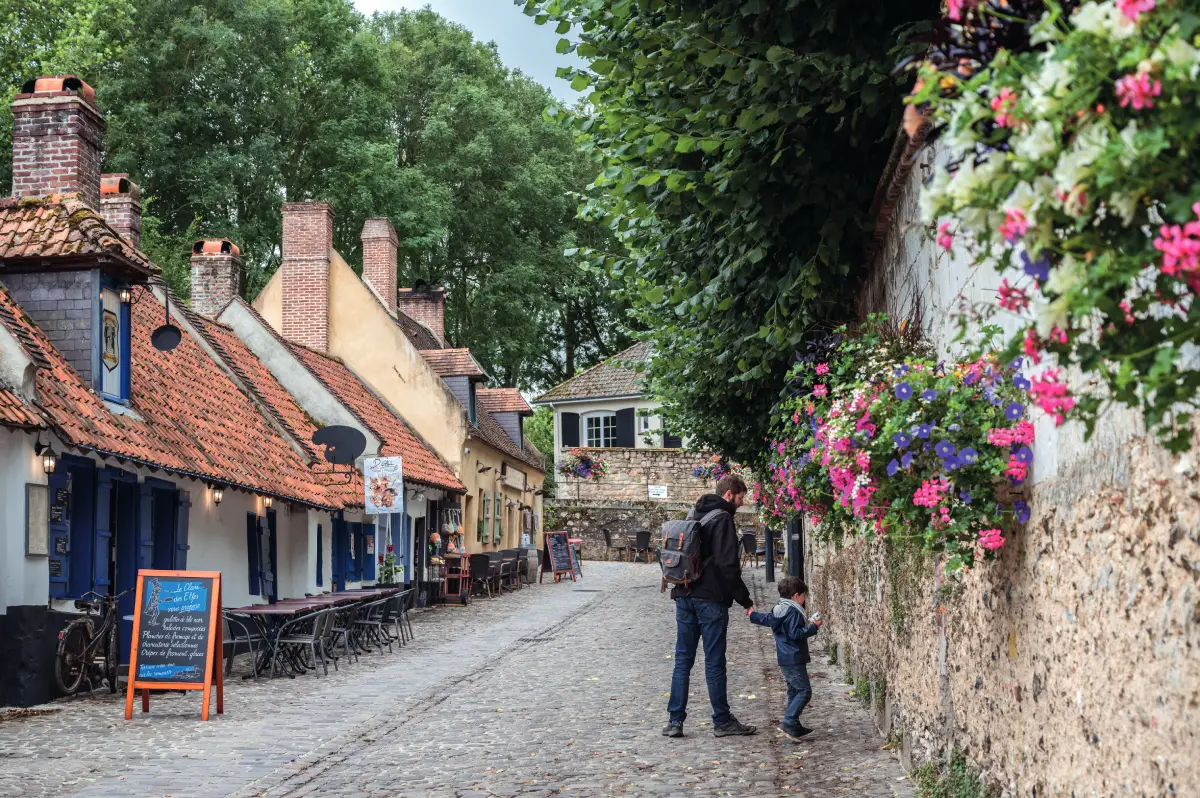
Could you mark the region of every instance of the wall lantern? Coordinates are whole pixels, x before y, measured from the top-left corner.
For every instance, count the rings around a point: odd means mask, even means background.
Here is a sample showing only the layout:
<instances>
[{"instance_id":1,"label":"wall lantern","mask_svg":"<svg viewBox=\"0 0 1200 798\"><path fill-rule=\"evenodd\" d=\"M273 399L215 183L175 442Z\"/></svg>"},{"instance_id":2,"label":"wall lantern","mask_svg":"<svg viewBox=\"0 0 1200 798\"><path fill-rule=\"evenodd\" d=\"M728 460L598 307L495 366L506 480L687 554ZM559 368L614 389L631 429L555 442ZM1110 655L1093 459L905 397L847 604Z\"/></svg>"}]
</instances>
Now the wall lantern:
<instances>
[{"instance_id":1,"label":"wall lantern","mask_svg":"<svg viewBox=\"0 0 1200 798\"><path fill-rule=\"evenodd\" d=\"M220 505L223 499L223 487L219 486L212 486L212 497L215 505Z\"/></svg>"},{"instance_id":2,"label":"wall lantern","mask_svg":"<svg viewBox=\"0 0 1200 798\"><path fill-rule=\"evenodd\" d=\"M119 291L120 302L124 304L129 304L132 299L132 289L128 286L122 286Z\"/></svg>"},{"instance_id":3,"label":"wall lantern","mask_svg":"<svg viewBox=\"0 0 1200 798\"><path fill-rule=\"evenodd\" d=\"M273 504L273 498L269 496L265 496L263 499L264 507L269 510Z\"/></svg>"},{"instance_id":4,"label":"wall lantern","mask_svg":"<svg viewBox=\"0 0 1200 798\"><path fill-rule=\"evenodd\" d=\"M57 464L57 456L52 447L49 443L45 444L40 443L40 433L34 448L36 454L41 457L43 468L45 473L50 474L54 472Z\"/></svg>"}]
</instances>

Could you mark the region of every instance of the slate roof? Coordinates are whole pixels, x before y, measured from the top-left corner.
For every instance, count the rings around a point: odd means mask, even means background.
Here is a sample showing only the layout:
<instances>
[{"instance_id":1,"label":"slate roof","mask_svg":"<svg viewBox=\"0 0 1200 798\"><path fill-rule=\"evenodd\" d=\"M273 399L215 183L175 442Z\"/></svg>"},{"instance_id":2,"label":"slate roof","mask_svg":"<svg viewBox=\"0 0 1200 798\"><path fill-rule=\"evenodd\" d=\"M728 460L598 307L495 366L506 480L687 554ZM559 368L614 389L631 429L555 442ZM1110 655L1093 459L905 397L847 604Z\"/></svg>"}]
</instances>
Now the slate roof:
<instances>
[{"instance_id":1,"label":"slate roof","mask_svg":"<svg viewBox=\"0 0 1200 798\"><path fill-rule=\"evenodd\" d=\"M187 332L175 349L164 354L150 345L150 333L162 323L163 307L146 295L131 308L131 408L135 414L115 413L74 370L5 290L0 286L0 322L14 334L39 366L36 378L39 407L68 445L190 476L314 506L334 508L340 506L313 477L304 458Z\"/></svg>"},{"instance_id":2,"label":"slate roof","mask_svg":"<svg viewBox=\"0 0 1200 798\"><path fill-rule=\"evenodd\" d=\"M490 413L513 412L525 415L532 415L534 411L526 401L518 389L514 388L478 388L476 397L477 403Z\"/></svg>"},{"instance_id":3,"label":"slate roof","mask_svg":"<svg viewBox=\"0 0 1200 798\"><path fill-rule=\"evenodd\" d=\"M114 257L135 270L148 274L158 272L158 268L142 253L131 246L103 220L102 215L88 206L73 193L36 198L0 198L0 275L4 270L3 261L18 261L22 259Z\"/></svg>"},{"instance_id":4,"label":"slate roof","mask_svg":"<svg viewBox=\"0 0 1200 798\"><path fill-rule=\"evenodd\" d=\"M442 349L442 345L431 330L416 320L397 310L396 323L418 350L433 350Z\"/></svg>"},{"instance_id":5,"label":"slate roof","mask_svg":"<svg viewBox=\"0 0 1200 798\"><path fill-rule=\"evenodd\" d=\"M409 427L340 360L297 345L291 345L292 349L298 357L331 392L341 400L382 443L382 455L387 456L402 456L404 460L404 476L407 480L464 494L465 488L446 464L421 441Z\"/></svg>"},{"instance_id":6,"label":"slate roof","mask_svg":"<svg viewBox=\"0 0 1200 798\"><path fill-rule=\"evenodd\" d=\"M650 356L650 343L640 342L594 366L557 385L536 399L535 403L551 403L555 401L640 395L645 389L641 379L641 372L625 364L648 361Z\"/></svg>"},{"instance_id":7,"label":"slate roof","mask_svg":"<svg viewBox=\"0 0 1200 798\"><path fill-rule=\"evenodd\" d=\"M486 378L487 374L473 357L469 349L464 348L452 349L432 348L430 349L420 349L420 353L430 366L433 371L441 377L464 376Z\"/></svg>"}]
</instances>

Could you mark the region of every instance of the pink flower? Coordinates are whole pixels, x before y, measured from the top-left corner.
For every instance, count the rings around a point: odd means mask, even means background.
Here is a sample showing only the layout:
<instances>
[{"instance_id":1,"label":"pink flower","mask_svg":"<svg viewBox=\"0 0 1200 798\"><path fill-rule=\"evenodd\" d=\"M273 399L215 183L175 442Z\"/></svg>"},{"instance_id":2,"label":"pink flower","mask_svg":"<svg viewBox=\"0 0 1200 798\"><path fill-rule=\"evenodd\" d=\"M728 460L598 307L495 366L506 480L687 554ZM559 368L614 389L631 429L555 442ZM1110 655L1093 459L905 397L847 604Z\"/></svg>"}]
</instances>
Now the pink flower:
<instances>
[{"instance_id":1,"label":"pink flower","mask_svg":"<svg viewBox=\"0 0 1200 798\"><path fill-rule=\"evenodd\" d=\"M1004 546L1006 540L1002 535L1000 530L996 528L981 530L978 532L980 544L983 548L994 551Z\"/></svg>"},{"instance_id":2,"label":"pink flower","mask_svg":"<svg viewBox=\"0 0 1200 798\"><path fill-rule=\"evenodd\" d=\"M828 373L829 367L827 363L822 363L817 365L815 370L817 375L823 375Z\"/></svg>"},{"instance_id":3,"label":"pink flower","mask_svg":"<svg viewBox=\"0 0 1200 798\"><path fill-rule=\"evenodd\" d=\"M1023 350L1026 356L1030 358L1035 365L1040 363L1041 358L1040 354L1041 348L1041 343L1038 338L1033 327L1026 329L1023 345Z\"/></svg>"},{"instance_id":4,"label":"pink flower","mask_svg":"<svg viewBox=\"0 0 1200 798\"><path fill-rule=\"evenodd\" d=\"M812 393L813 395L818 397L822 397L826 396L828 392L826 385L822 384L818 384L814 386Z\"/></svg>"},{"instance_id":5,"label":"pink flower","mask_svg":"<svg viewBox=\"0 0 1200 798\"><path fill-rule=\"evenodd\" d=\"M869 468L870 462L870 456L868 452L860 451L856 456L855 461L858 466L865 471Z\"/></svg>"},{"instance_id":6,"label":"pink flower","mask_svg":"<svg viewBox=\"0 0 1200 798\"><path fill-rule=\"evenodd\" d=\"M1006 212L1006 218L1005 222L1000 224L998 229L1001 234L1010 243L1024 236L1027 232L1028 226L1024 211L1017 209L1008 209Z\"/></svg>"},{"instance_id":7,"label":"pink flower","mask_svg":"<svg viewBox=\"0 0 1200 798\"><path fill-rule=\"evenodd\" d=\"M948 17L953 21L958 22L962 21L965 0L948 0L947 5Z\"/></svg>"},{"instance_id":8,"label":"pink flower","mask_svg":"<svg viewBox=\"0 0 1200 798\"><path fill-rule=\"evenodd\" d=\"M1017 459L1016 455L1010 455L1010 459L1005 469L1005 473L1015 485L1025 481L1028 475L1028 465Z\"/></svg>"},{"instance_id":9,"label":"pink flower","mask_svg":"<svg viewBox=\"0 0 1200 798\"><path fill-rule=\"evenodd\" d=\"M1184 225L1163 225L1160 229L1160 235L1154 240L1154 245L1163 255L1162 271L1170 276L1185 277L1190 273L1195 272L1200 266L1200 221L1191 221ZM1200 201L1193 206L1193 211L1200 218Z\"/></svg>"},{"instance_id":10,"label":"pink flower","mask_svg":"<svg viewBox=\"0 0 1200 798\"><path fill-rule=\"evenodd\" d=\"M1035 427L1030 421L1022 420L1015 424L1012 430L1012 438L1014 443L1019 444L1032 444L1035 439Z\"/></svg>"},{"instance_id":11,"label":"pink flower","mask_svg":"<svg viewBox=\"0 0 1200 798\"><path fill-rule=\"evenodd\" d=\"M1007 279L1003 279L998 291L999 300L998 304L1003 308L1018 313L1024 311L1029 305L1030 299L1025 290L1009 284Z\"/></svg>"},{"instance_id":12,"label":"pink flower","mask_svg":"<svg viewBox=\"0 0 1200 798\"><path fill-rule=\"evenodd\" d=\"M1116 6L1128 19L1136 23L1141 13L1145 13L1153 10L1156 6L1156 0L1116 0Z\"/></svg>"},{"instance_id":13,"label":"pink flower","mask_svg":"<svg viewBox=\"0 0 1200 798\"><path fill-rule=\"evenodd\" d=\"M935 478L936 479L923 481L922 486L914 493L913 500L914 505L930 507L935 507L940 503L942 496L949 488L949 484L945 479Z\"/></svg>"},{"instance_id":14,"label":"pink flower","mask_svg":"<svg viewBox=\"0 0 1200 798\"><path fill-rule=\"evenodd\" d=\"M800 422L800 416L798 411L793 413L792 421L793 425L798 425Z\"/></svg>"},{"instance_id":15,"label":"pink flower","mask_svg":"<svg viewBox=\"0 0 1200 798\"><path fill-rule=\"evenodd\" d=\"M1053 343L1058 343L1064 345L1068 342L1068 337L1066 332L1055 325L1052 329L1049 335L1049 341Z\"/></svg>"},{"instance_id":16,"label":"pink flower","mask_svg":"<svg viewBox=\"0 0 1200 798\"><path fill-rule=\"evenodd\" d=\"M1061 425L1065 420L1064 414L1071 411L1075 405L1075 399L1071 397L1067 386L1061 382L1061 368L1047 370L1033 379L1029 394L1045 412L1054 418L1056 426Z\"/></svg>"},{"instance_id":17,"label":"pink flower","mask_svg":"<svg viewBox=\"0 0 1200 798\"><path fill-rule=\"evenodd\" d=\"M1124 76L1116 81L1115 88L1122 109L1131 105L1136 110L1140 110L1153 108L1155 104L1151 98L1161 95L1161 81L1153 80L1147 72L1140 72Z\"/></svg>"},{"instance_id":18,"label":"pink flower","mask_svg":"<svg viewBox=\"0 0 1200 798\"><path fill-rule=\"evenodd\" d=\"M937 244L944 249L948 251L952 248L953 242L953 235L949 232L950 222L943 222L938 229Z\"/></svg>"},{"instance_id":19,"label":"pink flower","mask_svg":"<svg viewBox=\"0 0 1200 798\"><path fill-rule=\"evenodd\" d=\"M1005 87L1000 90L999 95L991 99L991 109L996 112L995 122L999 127L1006 128L1015 127L1019 120L1011 112L1017 102L1017 97L1012 88Z\"/></svg>"},{"instance_id":20,"label":"pink flower","mask_svg":"<svg viewBox=\"0 0 1200 798\"><path fill-rule=\"evenodd\" d=\"M1135 320L1130 302L1127 300L1122 300L1119 304L1120 309L1124 312L1124 320L1126 324L1132 324Z\"/></svg>"}]
</instances>

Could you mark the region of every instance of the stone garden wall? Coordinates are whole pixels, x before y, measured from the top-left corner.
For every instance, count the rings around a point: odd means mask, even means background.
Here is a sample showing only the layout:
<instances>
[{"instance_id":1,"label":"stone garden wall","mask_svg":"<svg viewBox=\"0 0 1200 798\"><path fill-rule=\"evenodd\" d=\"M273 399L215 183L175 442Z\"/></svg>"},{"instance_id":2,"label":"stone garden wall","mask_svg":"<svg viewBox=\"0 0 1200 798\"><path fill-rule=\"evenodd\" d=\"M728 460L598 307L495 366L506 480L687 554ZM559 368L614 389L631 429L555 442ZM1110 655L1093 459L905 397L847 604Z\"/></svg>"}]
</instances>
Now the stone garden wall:
<instances>
[{"instance_id":1,"label":"stone garden wall","mask_svg":"<svg viewBox=\"0 0 1200 798\"><path fill-rule=\"evenodd\" d=\"M1195 454L1176 459L1146 440L1133 414L1111 410L1090 442L1073 423L1057 429L1039 422L1031 493L1032 521L1011 535L1000 560L948 578L938 561L923 553L860 540L841 547L810 541L807 569L815 604L827 618L824 630L848 679L871 694L881 732L898 744L908 767L944 757L956 748L1006 795L1166 796L1193 793L1200 784L1200 493ZM894 318L921 322L928 338L949 356L953 325L950 318L960 299L970 302L993 297L998 277L984 269L972 275L969 265L931 247L916 220L916 182L925 172L919 162L898 196L893 219L862 302L862 311L885 310Z\"/></svg>"}]
</instances>

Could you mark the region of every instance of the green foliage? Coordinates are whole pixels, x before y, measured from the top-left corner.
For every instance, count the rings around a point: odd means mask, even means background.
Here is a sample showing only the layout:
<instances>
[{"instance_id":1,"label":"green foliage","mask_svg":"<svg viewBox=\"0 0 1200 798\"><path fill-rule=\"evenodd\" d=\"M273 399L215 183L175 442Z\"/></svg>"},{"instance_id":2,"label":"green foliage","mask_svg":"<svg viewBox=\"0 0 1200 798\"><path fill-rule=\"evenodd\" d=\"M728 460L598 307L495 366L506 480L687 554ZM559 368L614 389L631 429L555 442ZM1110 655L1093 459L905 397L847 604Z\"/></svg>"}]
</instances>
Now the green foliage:
<instances>
[{"instance_id":1,"label":"green foliage","mask_svg":"<svg viewBox=\"0 0 1200 798\"><path fill-rule=\"evenodd\" d=\"M827 660L828 664L833 665L838 664L838 647L836 643L831 640L827 645L827 653L828 657Z\"/></svg>"},{"instance_id":2,"label":"green foliage","mask_svg":"<svg viewBox=\"0 0 1200 798\"><path fill-rule=\"evenodd\" d=\"M555 454L554 443L554 414L552 409L548 407L540 407L535 409L534 415L525 421L524 430L526 435L533 444L546 459L547 467L545 480L542 487L549 495L553 495L555 487L555 474L552 466Z\"/></svg>"},{"instance_id":3,"label":"green foliage","mask_svg":"<svg viewBox=\"0 0 1200 798\"><path fill-rule=\"evenodd\" d=\"M1110 4L1090 3L1068 16L1060 2L1047 2L1044 17L1029 26L1034 41L1050 43L1024 53L1002 50L987 64L953 65L959 76L922 68L923 88L913 97L943 130L948 165L937 170L921 198L926 222L939 221L976 262L994 265L1006 276L996 304L984 303L962 318L964 334L989 318L1004 326L1009 356L1023 351L1036 362L1049 353L1058 363L1034 377L1033 395L1057 423L1078 416L1090 435L1108 403L1139 408L1147 425L1171 451L1185 451L1192 443L1191 415L1200 407L1200 372L1194 368L1194 344L1200 337L1200 263L1195 255L1200 239L1197 131L1200 127L1200 20L1193 3L1161 3L1131 20ZM1067 364L1096 376L1073 397L1059 368Z\"/></svg>"},{"instance_id":4,"label":"green foliage","mask_svg":"<svg viewBox=\"0 0 1200 798\"><path fill-rule=\"evenodd\" d=\"M657 353L647 373L653 390L665 404L672 426L698 443L748 463L759 454L768 419L793 353L808 328L829 315L845 317L861 257L862 231L869 228L868 210L899 115L900 78L889 75L908 24L935 16L936 2L773 0L716 0L702 4L646 0L527 0L524 9L540 23L580 32L579 42L564 41L559 48L588 60L590 71L568 74L577 90L589 89L590 110L574 113L553 106L547 113L578 130L586 149L601 154L604 165L580 213L603 223L619 238L621 248L585 250L594 265L607 269L632 307L632 320L648 328Z\"/></svg>"},{"instance_id":5,"label":"green foliage","mask_svg":"<svg viewBox=\"0 0 1200 798\"><path fill-rule=\"evenodd\" d=\"M871 705L871 686L870 679L865 675L860 675L854 685L853 695L864 707Z\"/></svg>"},{"instance_id":6,"label":"green foliage","mask_svg":"<svg viewBox=\"0 0 1200 798\"><path fill-rule=\"evenodd\" d=\"M984 784L978 773L967 766L965 754L961 751L953 750L948 763L943 767L931 761L926 762L914 771L913 776L919 798L997 798L1001 792L997 786Z\"/></svg>"}]
</instances>

